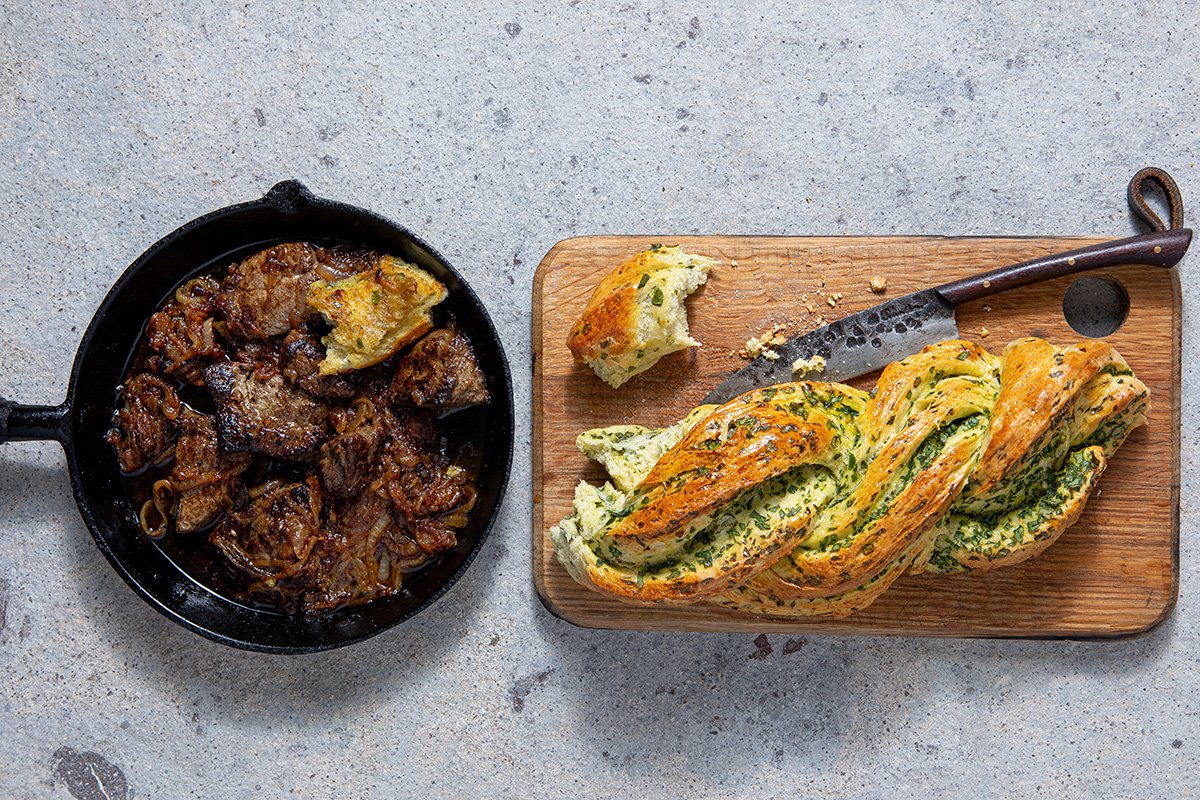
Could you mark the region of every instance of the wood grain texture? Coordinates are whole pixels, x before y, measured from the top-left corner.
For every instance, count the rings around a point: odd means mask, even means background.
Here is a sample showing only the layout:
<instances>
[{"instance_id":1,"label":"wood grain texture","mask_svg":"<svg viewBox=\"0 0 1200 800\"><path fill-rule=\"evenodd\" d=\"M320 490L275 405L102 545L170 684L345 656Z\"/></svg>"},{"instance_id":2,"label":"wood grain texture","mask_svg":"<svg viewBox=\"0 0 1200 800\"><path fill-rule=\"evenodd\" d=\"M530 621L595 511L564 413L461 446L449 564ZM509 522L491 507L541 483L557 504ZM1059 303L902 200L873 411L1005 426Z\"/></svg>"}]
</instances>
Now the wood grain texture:
<instances>
[{"instance_id":1,"label":"wood grain texture","mask_svg":"<svg viewBox=\"0 0 1200 800\"><path fill-rule=\"evenodd\" d=\"M736 355L748 338L783 323L789 336L894 297L1018 261L1108 240L1104 237L1049 238L608 236L568 239L556 245L539 264L533 291L533 573L538 594L551 613L580 626L624 629L988 637L1125 638L1150 632L1171 615L1178 591L1180 296L1177 272L1154 267L1122 266L1083 274L1116 280L1129 295L1130 312L1123 326L1108 338L1152 392L1151 423L1133 433L1111 462L1080 520L1041 556L1014 567L976 575L901 577L874 605L845 619L782 620L756 617L706 605L678 608L632 607L601 596L575 583L556 561L548 531L571 511L574 487L580 479L601 483L606 474L577 451L573 440L582 430L620 423L660 426L679 420L719 382L747 363ZM603 274L657 241L719 259L707 283L688 300L691 332L705 346L674 354L615 391L573 359L565 344L567 333ZM1061 345L1083 340L1062 317L1062 295L1078 275L1014 290L958 308L959 333L997 353L1013 338L1035 335ZM875 276L887 278L887 293L872 294L867 283ZM868 390L876 378L871 374L850 383ZM833 308L826 301L836 292L843 295Z\"/></svg>"}]
</instances>

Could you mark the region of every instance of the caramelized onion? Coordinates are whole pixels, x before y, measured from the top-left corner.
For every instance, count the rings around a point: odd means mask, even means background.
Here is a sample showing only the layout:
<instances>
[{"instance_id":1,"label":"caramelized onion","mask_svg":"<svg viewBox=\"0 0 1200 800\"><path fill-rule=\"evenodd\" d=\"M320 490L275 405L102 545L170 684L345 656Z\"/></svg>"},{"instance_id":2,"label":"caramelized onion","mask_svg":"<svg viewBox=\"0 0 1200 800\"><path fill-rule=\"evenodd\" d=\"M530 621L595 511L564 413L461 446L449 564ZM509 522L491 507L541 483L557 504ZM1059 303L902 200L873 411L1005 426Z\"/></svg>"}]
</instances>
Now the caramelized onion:
<instances>
[{"instance_id":1,"label":"caramelized onion","mask_svg":"<svg viewBox=\"0 0 1200 800\"><path fill-rule=\"evenodd\" d=\"M286 481L278 478L270 480L263 484L248 489L248 494L251 499L255 499L276 489L283 485Z\"/></svg>"}]
</instances>

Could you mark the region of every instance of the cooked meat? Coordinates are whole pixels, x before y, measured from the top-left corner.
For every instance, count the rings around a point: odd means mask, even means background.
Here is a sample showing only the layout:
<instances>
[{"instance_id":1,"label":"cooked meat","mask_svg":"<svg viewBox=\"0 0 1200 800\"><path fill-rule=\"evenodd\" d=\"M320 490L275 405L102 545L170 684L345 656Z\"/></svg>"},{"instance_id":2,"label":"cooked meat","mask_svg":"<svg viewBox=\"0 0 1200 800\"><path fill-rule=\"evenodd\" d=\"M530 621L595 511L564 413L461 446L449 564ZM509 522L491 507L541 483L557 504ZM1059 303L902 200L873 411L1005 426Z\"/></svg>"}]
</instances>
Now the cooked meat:
<instances>
[{"instance_id":1,"label":"cooked meat","mask_svg":"<svg viewBox=\"0 0 1200 800\"><path fill-rule=\"evenodd\" d=\"M394 506L418 545L426 554L435 554L451 548L456 544L455 529L465 524L465 515L474 503L474 496L468 484L466 473L449 462L442 448L440 430L435 416L429 412L410 412L391 416L390 435L384 447L384 464L387 488Z\"/></svg>"},{"instance_id":2,"label":"cooked meat","mask_svg":"<svg viewBox=\"0 0 1200 800\"><path fill-rule=\"evenodd\" d=\"M256 376L252 367L245 364L227 362L209 366L203 376L217 408L217 427L225 450L262 452L279 458L300 459L312 454L326 437L326 417L329 409L324 403L297 389L289 387L278 373L265 381Z\"/></svg>"},{"instance_id":3,"label":"cooked meat","mask_svg":"<svg viewBox=\"0 0 1200 800\"><path fill-rule=\"evenodd\" d=\"M116 448L122 471L126 473L137 473L150 464L163 461L168 457L177 432L176 423L183 407L174 387L166 380L151 373L138 373L128 380L121 391L123 406L114 413L112 427L105 436L105 440Z\"/></svg>"},{"instance_id":4,"label":"cooked meat","mask_svg":"<svg viewBox=\"0 0 1200 800\"><path fill-rule=\"evenodd\" d=\"M314 477L305 482L267 488L257 500L218 524L209 539L237 567L257 578L246 587L248 595L268 597L286 609L314 613L397 593L405 573L422 565L429 559L414 542L398 530L390 514L387 499L369 491L346 503L342 511L323 523L323 502Z\"/></svg>"},{"instance_id":5,"label":"cooked meat","mask_svg":"<svg viewBox=\"0 0 1200 800\"><path fill-rule=\"evenodd\" d=\"M392 524L389 499L383 494L373 491L364 491L354 497L340 503L336 514L339 535L349 542L378 535L383 530Z\"/></svg>"},{"instance_id":6,"label":"cooked meat","mask_svg":"<svg viewBox=\"0 0 1200 800\"><path fill-rule=\"evenodd\" d=\"M389 491L398 509L410 520L447 513L461 505L467 498L465 473L449 463L441 446L441 436L436 417L427 411L396 415L400 425L393 430L385 448L389 468Z\"/></svg>"},{"instance_id":7,"label":"cooked meat","mask_svg":"<svg viewBox=\"0 0 1200 800\"><path fill-rule=\"evenodd\" d=\"M172 299L162 309L151 316L147 329L149 345L159 354L154 360L154 369L194 385L202 385L201 371L209 364L224 357L224 351L214 334L213 306L220 286L212 277L204 276L188 282L177 290Z\"/></svg>"},{"instance_id":8,"label":"cooked meat","mask_svg":"<svg viewBox=\"0 0 1200 800\"><path fill-rule=\"evenodd\" d=\"M247 506L232 512L214 528L209 540L236 566L259 579L275 580L300 574L313 548L324 536L321 527L322 498L313 478L307 482L297 482L269 488Z\"/></svg>"},{"instance_id":9,"label":"cooked meat","mask_svg":"<svg viewBox=\"0 0 1200 800\"><path fill-rule=\"evenodd\" d=\"M456 330L439 329L428 334L414 345L399 361L389 391L392 403L444 410L460 408L487 402L488 394L485 379L470 343Z\"/></svg>"},{"instance_id":10,"label":"cooked meat","mask_svg":"<svg viewBox=\"0 0 1200 800\"><path fill-rule=\"evenodd\" d=\"M252 456L244 453L222 453L214 420L211 416L199 413L185 407L178 421L179 432L172 472L172 489L177 496L175 524L177 530L184 533L195 531L211 523L219 513L233 505L233 496L238 477L251 464Z\"/></svg>"},{"instance_id":11,"label":"cooked meat","mask_svg":"<svg viewBox=\"0 0 1200 800\"><path fill-rule=\"evenodd\" d=\"M230 333L241 338L264 338L285 333L305 320L309 315L306 304L309 286L318 278L316 253L310 245L302 243L288 243L258 253L232 266L223 283L217 303L225 317Z\"/></svg>"},{"instance_id":12,"label":"cooked meat","mask_svg":"<svg viewBox=\"0 0 1200 800\"><path fill-rule=\"evenodd\" d=\"M267 604L285 612L318 613L405 592L406 576L455 546L475 499L470 477L447 456L437 413L487 401L486 384L470 344L453 326L419 341L434 325L428 310L448 292L434 277L389 255L351 246L319 247L296 242L272 247L231 266L223 281L208 275L186 282L151 316L146 331L148 345L127 377L107 440L115 446L123 472L146 474L131 485L140 504L138 523L150 538L178 536L175 546L210 587L240 601ZM330 337L346 349L345 374L320 374L330 361ZM342 338L323 328L322 313ZM392 355L418 341L409 356ZM474 426L480 420L472 414L462 422Z\"/></svg>"},{"instance_id":13,"label":"cooked meat","mask_svg":"<svg viewBox=\"0 0 1200 800\"><path fill-rule=\"evenodd\" d=\"M281 374L280 361L280 354L281 344L278 338L258 339L238 342L232 360L252 367L255 377L262 381L266 381L275 376Z\"/></svg>"},{"instance_id":14,"label":"cooked meat","mask_svg":"<svg viewBox=\"0 0 1200 800\"><path fill-rule=\"evenodd\" d=\"M376 473L376 457L382 438L382 430L376 425L365 425L351 432L338 435L327 441L320 449L319 467L323 486L328 493L341 497L353 497L364 489Z\"/></svg>"},{"instance_id":15,"label":"cooked meat","mask_svg":"<svg viewBox=\"0 0 1200 800\"><path fill-rule=\"evenodd\" d=\"M369 490L342 504L336 516L336 535L322 539L314 546L304 569L293 578L277 581L275 585L285 596L298 597L301 608L308 612L328 610L353 602L393 595L401 589L405 575L428 563L431 557L414 540L402 521L396 518L386 497Z\"/></svg>"},{"instance_id":16,"label":"cooked meat","mask_svg":"<svg viewBox=\"0 0 1200 800\"><path fill-rule=\"evenodd\" d=\"M319 367L326 354L317 336L307 326L296 328L289 332L283 342L279 357L282 374L289 383L317 397L347 399L354 396L356 389L353 383L344 375L320 376Z\"/></svg>"},{"instance_id":17,"label":"cooked meat","mask_svg":"<svg viewBox=\"0 0 1200 800\"><path fill-rule=\"evenodd\" d=\"M325 539L314 548L304 575L283 587L285 591L301 593L303 609L310 612L336 608L354 600L370 599L393 594L399 589L403 575L399 559L392 557L383 540L393 526L388 499L374 492L365 491L353 499L345 502L337 516L336 530L338 535ZM414 545L410 546L416 553L418 566L427 560Z\"/></svg>"}]
</instances>

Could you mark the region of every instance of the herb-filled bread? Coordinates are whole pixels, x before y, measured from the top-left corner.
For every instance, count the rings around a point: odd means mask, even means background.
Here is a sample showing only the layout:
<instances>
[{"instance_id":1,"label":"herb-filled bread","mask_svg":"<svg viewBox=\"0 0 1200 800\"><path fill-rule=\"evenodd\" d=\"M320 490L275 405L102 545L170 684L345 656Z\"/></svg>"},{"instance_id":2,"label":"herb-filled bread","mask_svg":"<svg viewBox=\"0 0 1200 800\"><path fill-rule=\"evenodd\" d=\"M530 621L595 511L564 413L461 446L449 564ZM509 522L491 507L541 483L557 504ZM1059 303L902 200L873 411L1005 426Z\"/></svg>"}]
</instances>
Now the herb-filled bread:
<instances>
[{"instance_id":1,"label":"herb-filled bread","mask_svg":"<svg viewBox=\"0 0 1200 800\"><path fill-rule=\"evenodd\" d=\"M905 572L947 573L1012 565L1040 553L1075 521L1114 451L1149 414L1149 392L1110 345L1095 340L1063 348L1031 338L1014 341L998 357L967 341L943 342L884 368L873 396L840 384L799 382L758 389L718 407L699 407L678 424L661 430L626 425L586 432L579 437L580 449L606 466L617 485L578 484L573 513L550 531L558 559L579 583L626 602L680 604L708 602L766 616L845 615L868 605Z\"/></svg>"}]
</instances>

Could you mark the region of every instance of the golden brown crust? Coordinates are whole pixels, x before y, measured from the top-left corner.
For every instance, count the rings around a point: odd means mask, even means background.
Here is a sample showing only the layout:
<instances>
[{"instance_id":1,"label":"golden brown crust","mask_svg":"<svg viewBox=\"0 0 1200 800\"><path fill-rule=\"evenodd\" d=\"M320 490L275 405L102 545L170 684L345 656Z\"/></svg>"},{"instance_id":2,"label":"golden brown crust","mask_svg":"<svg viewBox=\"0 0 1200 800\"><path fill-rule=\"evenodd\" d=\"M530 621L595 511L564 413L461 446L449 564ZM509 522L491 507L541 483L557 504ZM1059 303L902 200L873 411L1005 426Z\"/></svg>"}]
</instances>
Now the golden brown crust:
<instances>
[{"instance_id":1,"label":"golden brown crust","mask_svg":"<svg viewBox=\"0 0 1200 800\"><path fill-rule=\"evenodd\" d=\"M1096 373L1113 362L1115 350L1103 341L1090 341L1064 348L1057 348L1042 339L1025 338L1010 343L1003 353L1000 379L1002 387L992 414L990 439L972 481L981 493L990 491L1018 466L1021 458L1030 452L1033 444L1061 421L1062 416L1071 408L1074 400Z\"/></svg>"},{"instance_id":2,"label":"golden brown crust","mask_svg":"<svg viewBox=\"0 0 1200 800\"><path fill-rule=\"evenodd\" d=\"M430 274L415 266L386 255L380 257L373 268L333 282L317 279L308 289L307 304L322 314L333 329L322 339L327 355L320 365L320 375L326 376L364 368L379 363L433 329L431 309L447 297L447 289Z\"/></svg>"},{"instance_id":3,"label":"golden brown crust","mask_svg":"<svg viewBox=\"0 0 1200 800\"><path fill-rule=\"evenodd\" d=\"M613 288L607 294L599 296L604 287L603 281L568 336L567 343L577 364L599 359L603 352L602 344L616 351L626 349L635 344L634 338L630 333L631 329L636 329L637 310L636 303L636 282Z\"/></svg>"},{"instance_id":4,"label":"golden brown crust","mask_svg":"<svg viewBox=\"0 0 1200 800\"><path fill-rule=\"evenodd\" d=\"M600 282L568 336L567 344L578 364L599 359L604 352L625 350L636 345L636 323L639 313L637 302L637 285L648 270L659 269L653 263L657 257L655 253L648 251L639 254L610 272Z\"/></svg>"},{"instance_id":5,"label":"golden brown crust","mask_svg":"<svg viewBox=\"0 0 1200 800\"><path fill-rule=\"evenodd\" d=\"M720 408L686 435L682 441L661 459L635 493L632 513L613 526L613 534L641 542L666 535L695 518L711 512L742 491L818 456L829 446L833 436L821 414L814 414L801 423L778 404L762 401L758 393L752 393Z\"/></svg>"},{"instance_id":6,"label":"golden brown crust","mask_svg":"<svg viewBox=\"0 0 1200 800\"><path fill-rule=\"evenodd\" d=\"M880 594L915 556L936 519L947 510L970 474L987 430L978 423L950 436L927 464L910 476L918 449L954 422L975 420L986 407L996 388L991 378L992 357L978 347L965 342L946 342L926 348L919 354L888 366L880 377L875 398L860 422L866 435L876 444L871 459L847 501L830 513L815 542L807 541L750 583L758 593L779 598L814 599L842 595L875 580ZM886 570L891 577L879 580ZM895 570L897 559L904 565Z\"/></svg>"},{"instance_id":7,"label":"golden brown crust","mask_svg":"<svg viewBox=\"0 0 1200 800\"><path fill-rule=\"evenodd\" d=\"M618 519L583 543L582 537L563 542L560 557L594 589L629 602L685 604L716 596L762 571L796 544L811 516L835 489L832 479L796 483L790 475L797 470L814 469L826 475L857 446L851 419L867 402L866 395L852 388L828 384L790 384L754 391L720 407L685 435L645 478ZM763 508L763 498L772 502L773 510ZM773 524L765 524L766 515L773 515Z\"/></svg>"}]
</instances>

